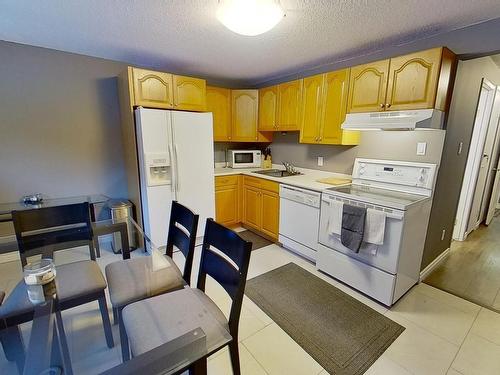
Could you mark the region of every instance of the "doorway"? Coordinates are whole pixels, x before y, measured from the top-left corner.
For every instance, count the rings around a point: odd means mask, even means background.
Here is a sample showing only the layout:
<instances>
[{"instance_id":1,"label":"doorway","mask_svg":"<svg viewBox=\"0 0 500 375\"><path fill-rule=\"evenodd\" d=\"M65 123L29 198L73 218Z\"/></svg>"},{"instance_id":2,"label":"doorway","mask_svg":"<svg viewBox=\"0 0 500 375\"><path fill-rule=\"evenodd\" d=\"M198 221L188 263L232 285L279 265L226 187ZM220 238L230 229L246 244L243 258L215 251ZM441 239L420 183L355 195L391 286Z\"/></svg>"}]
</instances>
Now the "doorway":
<instances>
[{"instance_id":1,"label":"doorway","mask_svg":"<svg viewBox=\"0 0 500 375\"><path fill-rule=\"evenodd\" d=\"M460 197L453 234L453 240L464 241L471 232L477 229L486 217L486 213L493 190L492 188L498 155L499 132L498 128L500 112L500 88L483 78L477 107L474 125Z\"/></svg>"},{"instance_id":2,"label":"doorway","mask_svg":"<svg viewBox=\"0 0 500 375\"><path fill-rule=\"evenodd\" d=\"M424 282L490 309L500 312L500 218L498 214L500 187L500 121L500 87L483 78L481 83L474 122L457 212L452 241L447 257L425 278Z\"/></svg>"}]
</instances>

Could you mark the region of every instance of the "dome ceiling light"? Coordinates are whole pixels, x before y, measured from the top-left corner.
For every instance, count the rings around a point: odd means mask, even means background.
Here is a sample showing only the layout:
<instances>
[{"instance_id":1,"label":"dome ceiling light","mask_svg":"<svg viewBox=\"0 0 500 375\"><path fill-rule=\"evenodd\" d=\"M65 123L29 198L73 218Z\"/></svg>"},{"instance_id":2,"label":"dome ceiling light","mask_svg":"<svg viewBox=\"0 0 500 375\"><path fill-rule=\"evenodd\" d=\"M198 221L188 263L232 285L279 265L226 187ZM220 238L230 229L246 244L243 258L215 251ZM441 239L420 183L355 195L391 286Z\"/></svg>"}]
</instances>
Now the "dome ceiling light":
<instances>
[{"instance_id":1,"label":"dome ceiling light","mask_svg":"<svg viewBox=\"0 0 500 375\"><path fill-rule=\"evenodd\" d=\"M278 0L219 0L219 4L216 16L221 23L230 30L241 35L254 36L262 34L270 30L280 22L285 15L285 13Z\"/></svg>"}]
</instances>

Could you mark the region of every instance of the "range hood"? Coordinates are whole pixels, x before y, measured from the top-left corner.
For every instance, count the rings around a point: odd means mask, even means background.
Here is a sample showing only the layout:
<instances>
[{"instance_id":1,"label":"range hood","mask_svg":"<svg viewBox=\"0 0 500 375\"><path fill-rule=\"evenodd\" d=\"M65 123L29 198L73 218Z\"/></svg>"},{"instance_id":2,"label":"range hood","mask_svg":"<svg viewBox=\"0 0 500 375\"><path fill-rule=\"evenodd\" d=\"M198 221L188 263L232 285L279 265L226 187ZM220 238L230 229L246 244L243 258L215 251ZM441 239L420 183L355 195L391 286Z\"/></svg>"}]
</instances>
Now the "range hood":
<instances>
[{"instance_id":1,"label":"range hood","mask_svg":"<svg viewBox=\"0 0 500 375\"><path fill-rule=\"evenodd\" d=\"M444 120L444 112L433 109L422 109L420 110L392 111L365 113L355 113L347 114L344 122L341 129L348 130L404 130L427 129L442 129Z\"/></svg>"}]
</instances>

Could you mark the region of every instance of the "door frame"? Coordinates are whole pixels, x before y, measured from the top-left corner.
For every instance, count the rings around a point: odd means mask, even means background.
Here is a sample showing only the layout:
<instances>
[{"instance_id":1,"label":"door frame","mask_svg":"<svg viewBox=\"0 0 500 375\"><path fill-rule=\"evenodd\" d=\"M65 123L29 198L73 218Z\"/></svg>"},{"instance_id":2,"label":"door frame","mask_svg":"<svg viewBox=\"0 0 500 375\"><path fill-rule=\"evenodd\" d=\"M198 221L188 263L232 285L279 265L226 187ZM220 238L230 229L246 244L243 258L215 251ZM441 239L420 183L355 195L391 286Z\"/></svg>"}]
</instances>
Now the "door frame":
<instances>
[{"instance_id":1,"label":"door frame","mask_svg":"<svg viewBox=\"0 0 500 375\"><path fill-rule=\"evenodd\" d=\"M500 86L497 86L493 106L487 137L493 139L492 143L488 145L488 139L486 142L490 153L489 158L489 162L486 179L481 201L479 223L485 222L490 204L492 194L494 193L493 189L496 176L496 172L500 150L500 130L499 126L500 124Z\"/></svg>"},{"instance_id":2,"label":"door frame","mask_svg":"<svg viewBox=\"0 0 500 375\"><path fill-rule=\"evenodd\" d=\"M481 87L478 98L473 130L468 153L466 167L462 185L453 234L453 240L464 241L469 233L467 227L471 210L484 146L485 139L490 121L490 116L492 111L496 89L496 86L483 77L480 88Z\"/></svg>"}]
</instances>

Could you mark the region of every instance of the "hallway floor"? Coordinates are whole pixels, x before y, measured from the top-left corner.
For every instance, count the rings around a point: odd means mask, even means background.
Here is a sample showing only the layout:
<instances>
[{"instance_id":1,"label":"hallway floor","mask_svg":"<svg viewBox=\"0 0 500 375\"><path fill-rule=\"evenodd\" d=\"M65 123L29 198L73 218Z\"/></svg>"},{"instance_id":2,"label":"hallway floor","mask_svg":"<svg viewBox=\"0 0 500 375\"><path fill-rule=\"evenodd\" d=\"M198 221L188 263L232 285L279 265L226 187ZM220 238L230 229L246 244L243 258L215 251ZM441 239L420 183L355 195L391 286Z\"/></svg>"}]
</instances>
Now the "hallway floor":
<instances>
[{"instance_id":1,"label":"hallway floor","mask_svg":"<svg viewBox=\"0 0 500 375\"><path fill-rule=\"evenodd\" d=\"M467 240L462 242L456 241L452 243L449 256L424 280L425 283L480 305L500 312L500 217L496 217L489 226L482 225L468 236Z\"/></svg>"}]
</instances>

